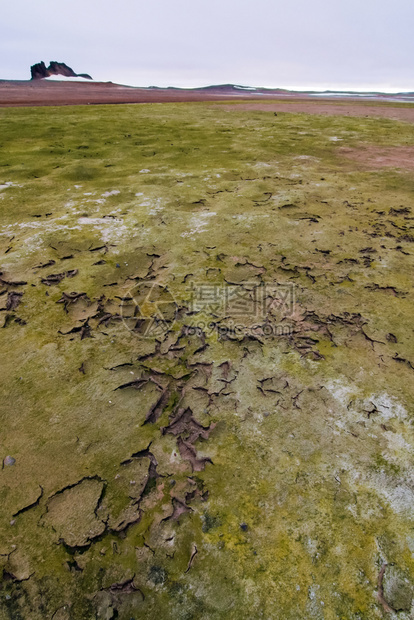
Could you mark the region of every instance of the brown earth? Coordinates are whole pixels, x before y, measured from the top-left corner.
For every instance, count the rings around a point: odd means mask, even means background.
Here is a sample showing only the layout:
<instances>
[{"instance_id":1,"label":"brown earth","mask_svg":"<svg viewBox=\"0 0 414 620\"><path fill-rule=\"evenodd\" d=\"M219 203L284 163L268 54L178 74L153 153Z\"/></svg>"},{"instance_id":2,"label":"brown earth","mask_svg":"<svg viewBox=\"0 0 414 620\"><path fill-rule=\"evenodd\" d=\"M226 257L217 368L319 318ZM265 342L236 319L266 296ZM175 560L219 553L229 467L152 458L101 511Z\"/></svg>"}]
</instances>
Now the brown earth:
<instances>
[{"instance_id":1,"label":"brown earth","mask_svg":"<svg viewBox=\"0 0 414 620\"><path fill-rule=\"evenodd\" d=\"M51 82L42 80L26 81L12 81L0 80L0 107L105 104L181 102L213 101L235 101L246 100L250 102L237 105L237 110L253 110L299 112L322 114L342 114L354 116L381 116L414 122L414 108L399 107L397 103L382 105L372 105L371 101L362 102L354 99L343 99L338 103L338 98L319 101L304 93L295 93L278 89L271 91L262 90L257 92L237 90L226 86L211 87L207 89L149 89L126 86L111 83ZM263 103L264 98L271 99L273 103ZM385 96L381 98L390 101L391 97Z\"/></svg>"},{"instance_id":2,"label":"brown earth","mask_svg":"<svg viewBox=\"0 0 414 620\"><path fill-rule=\"evenodd\" d=\"M51 82L43 80L25 81L0 81L0 107L35 106L48 106L98 104L147 103L178 102L207 101L216 101L246 99L250 100L256 98L251 93L220 87L205 89L194 89L190 90L169 88L164 89L158 88L149 89L126 86L111 83L55 82ZM274 91L259 97L267 96L273 99L279 95L279 91Z\"/></svg>"},{"instance_id":3,"label":"brown earth","mask_svg":"<svg viewBox=\"0 0 414 620\"><path fill-rule=\"evenodd\" d=\"M340 148L339 153L344 157L360 164L366 169L377 169L387 167L391 167L409 170L414 170L414 147L407 146L379 147L371 145L367 145L359 148Z\"/></svg>"}]
</instances>

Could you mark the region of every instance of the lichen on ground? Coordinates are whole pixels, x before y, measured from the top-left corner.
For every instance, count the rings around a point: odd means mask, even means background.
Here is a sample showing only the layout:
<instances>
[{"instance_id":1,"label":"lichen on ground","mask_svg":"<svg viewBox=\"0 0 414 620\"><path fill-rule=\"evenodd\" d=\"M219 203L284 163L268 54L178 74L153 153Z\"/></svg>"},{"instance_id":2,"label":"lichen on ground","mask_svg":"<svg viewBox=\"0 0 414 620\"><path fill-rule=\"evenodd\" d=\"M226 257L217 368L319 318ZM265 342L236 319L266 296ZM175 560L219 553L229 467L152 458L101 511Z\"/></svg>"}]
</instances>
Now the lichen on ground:
<instances>
[{"instance_id":1,"label":"lichen on ground","mask_svg":"<svg viewBox=\"0 0 414 620\"><path fill-rule=\"evenodd\" d=\"M393 615L404 620L414 617L413 454L413 389L414 355L412 318L414 225L413 180L409 169L388 154L414 147L414 125L389 119L265 112L206 104L156 105L0 110L0 276L1 418L0 619L139 619L373 619Z\"/></svg>"}]
</instances>

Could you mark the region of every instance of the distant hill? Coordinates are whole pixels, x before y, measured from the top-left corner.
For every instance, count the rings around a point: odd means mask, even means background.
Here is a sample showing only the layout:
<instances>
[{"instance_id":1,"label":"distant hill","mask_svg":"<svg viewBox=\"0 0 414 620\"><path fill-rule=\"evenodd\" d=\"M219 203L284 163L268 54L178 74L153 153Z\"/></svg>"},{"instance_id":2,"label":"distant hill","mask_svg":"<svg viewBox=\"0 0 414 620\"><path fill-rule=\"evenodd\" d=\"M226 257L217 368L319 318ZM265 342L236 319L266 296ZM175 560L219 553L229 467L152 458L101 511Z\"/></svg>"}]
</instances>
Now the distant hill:
<instances>
[{"instance_id":1,"label":"distant hill","mask_svg":"<svg viewBox=\"0 0 414 620\"><path fill-rule=\"evenodd\" d=\"M411 100L414 96L414 92L385 93L377 91L368 91L364 92L356 91L340 91L328 90L324 91L312 90L290 90L279 88L256 87L243 85L238 85L230 83L189 88L148 86L145 90L174 91L179 92L196 92L208 94L214 94L223 96L228 95L232 97L237 94L242 97L250 95L254 97L259 96L268 96L286 97L299 96L337 98L349 98L384 99L396 98L407 99Z\"/></svg>"},{"instance_id":2,"label":"distant hill","mask_svg":"<svg viewBox=\"0 0 414 620\"><path fill-rule=\"evenodd\" d=\"M232 84L220 84L216 85L210 85L206 86L189 88L171 87L167 87L149 86L148 89L153 90L163 90L186 91L218 93L222 94L237 93L242 94L240 93L265 94L273 93L275 94L292 92L284 89L277 88L273 89Z\"/></svg>"},{"instance_id":3,"label":"distant hill","mask_svg":"<svg viewBox=\"0 0 414 620\"><path fill-rule=\"evenodd\" d=\"M219 84L193 88L165 87L150 86L146 87L138 87L106 82L94 81L89 74L78 74L70 67L64 63L53 61L47 67L43 61L31 67L32 80L0 80L0 108L8 106L61 105L111 104L216 101L256 102L273 104L278 101L286 103L300 101L305 105L312 100L315 105L312 109L326 111L328 106L317 107L317 102L331 104L340 100L354 103L358 101L373 102L414 103L414 92L396 93L333 91L295 91L278 88L269 88L235 84Z\"/></svg>"}]
</instances>

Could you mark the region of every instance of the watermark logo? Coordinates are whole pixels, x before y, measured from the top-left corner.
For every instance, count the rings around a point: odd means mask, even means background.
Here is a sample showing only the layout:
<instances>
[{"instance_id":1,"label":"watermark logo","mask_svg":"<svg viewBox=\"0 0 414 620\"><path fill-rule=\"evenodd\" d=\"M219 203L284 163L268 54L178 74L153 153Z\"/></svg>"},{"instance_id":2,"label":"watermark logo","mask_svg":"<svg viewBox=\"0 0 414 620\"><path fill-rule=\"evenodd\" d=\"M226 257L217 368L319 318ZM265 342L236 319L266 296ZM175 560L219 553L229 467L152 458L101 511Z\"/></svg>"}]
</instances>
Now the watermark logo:
<instances>
[{"instance_id":1,"label":"watermark logo","mask_svg":"<svg viewBox=\"0 0 414 620\"><path fill-rule=\"evenodd\" d=\"M173 327L178 317L180 308L186 310L186 327L189 333L202 331L208 336L215 332L221 337L240 338L247 336L259 338L268 338L289 335L291 328L288 319L294 314L295 298L295 287L293 283L281 284L269 284L243 283L243 286L228 284L213 284L202 282L192 283L187 290L186 301L179 305L170 289L166 286L154 281L145 281L137 284L129 290L122 300L121 307L121 315L125 326L138 337L148 339L162 339Z\"/></svg>"},{"instance_id":2,"label":"watermark logo","mask_svg":"<svg viewBox=\"0 0 414 620\"><path fill-rule=\"evenodd\" d=\"M177 317L178 309L178 305L174 297L169 288L159 283L152 281L144 281L137 284L129 290L122 300L121 307L121 314L124 325L138 337L146 339L152 339L164 336L173 326Z\"/></svg>"},{"instance_id":3,"label":"watermark logo","mask_svg":"<svg viewBox=\"0 0 414 620\"><path fill-rule=\"evenodd\" d=\"M260 320L266 320L270 317L282 319L289 317L294 313L295 297L295 287L294 283L278 284L263 284L259 286L253 283L243 283L244 286L228 284L212 284L192 282L188 290L190 294L190 312L226 316L230 316L234 319L243 318L251 322L256 322Z\"/></svg>"}]
</instances>

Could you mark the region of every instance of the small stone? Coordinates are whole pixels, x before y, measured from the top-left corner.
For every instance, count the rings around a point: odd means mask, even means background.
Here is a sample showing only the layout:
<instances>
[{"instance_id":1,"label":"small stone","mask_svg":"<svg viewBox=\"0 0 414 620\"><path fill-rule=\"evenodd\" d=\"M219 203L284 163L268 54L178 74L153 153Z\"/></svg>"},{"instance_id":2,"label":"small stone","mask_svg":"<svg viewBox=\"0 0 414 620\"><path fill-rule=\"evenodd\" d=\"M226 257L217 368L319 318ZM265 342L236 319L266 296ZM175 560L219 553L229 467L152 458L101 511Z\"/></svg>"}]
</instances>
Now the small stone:
<instances>
[{"instance_id":1,"label":"small stone","mask_svg":"<svg viewBox=\"0 0 414 620\"><path fill-rule=\"evenodd\" d=\"M10 521L10 525L13 526L16 522L16 520L14 519Z\"/></svg>"},{"instance_id":2,"label":"small stone","mask_svg":"<svg viewBox=\"0 0 414 620\"><path fill-rule=\"evenodd\" d=\"M242 531L246 532L248 529L248 525L244 522L240 524L240 527Z\"/></svg>"},{"instance_id":3,"label":"small stone","mask_svg":"<svg viewBox=\"0 0 414 620\"><path fill-rule=\"evenodd\" d=\"M392 333L388 333L386 336L387 341L388 341L392 343L397 343L397 337L393 334Z\"/></svg>"},{"instance_id":4,"label":"small stone","mask_svg":"<svg viewBox=\"0 0 414 620\"><path fill-rule=\"evenodd\" d=\"M9 455L7 456L6 456L3 462L4 465L7 466L13 466L15 463L16 462L15 458Z\"/></svg>"}]
</instances>

